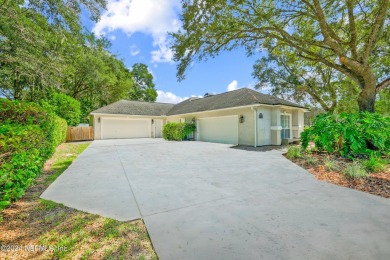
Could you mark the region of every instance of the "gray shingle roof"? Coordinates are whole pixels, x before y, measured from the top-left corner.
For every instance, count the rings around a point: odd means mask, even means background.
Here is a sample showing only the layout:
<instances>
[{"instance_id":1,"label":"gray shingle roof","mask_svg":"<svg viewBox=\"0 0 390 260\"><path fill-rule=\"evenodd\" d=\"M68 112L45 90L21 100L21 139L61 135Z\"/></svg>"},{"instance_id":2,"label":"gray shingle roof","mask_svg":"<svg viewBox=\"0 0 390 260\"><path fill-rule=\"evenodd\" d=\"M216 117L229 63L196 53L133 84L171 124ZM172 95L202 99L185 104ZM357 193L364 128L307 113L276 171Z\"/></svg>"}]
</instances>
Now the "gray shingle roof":
<instances>
[{"instance_id":1,"label":"gray shingle roof","mask_svg":"<svg viewBox=\"0 0 390 260\"><path fill-rule=\"evenodd\" d=\"M191 98L177 104L146 102L121 100L107 106L98 109L92 112L93 113L115 114L138 115L152 116L171 115L176 115L220 109L260 104L277 105L283 105L302 108L304 107L294 103L268 95L257 92L257 91L246 88L242 88L237 90L209 96L204 98Z\"/></svg>"},{"instance_id":2,"label":"gray shingle roof","mask_svg":"<svg viewBox=\"0 0 390 260\"><path fill-rule=\"evenodd\" d=\"M186 100L176 105L169 111L167 115L171 115L182 114L205 111L212 110L237 107L242 106L259 104L280 105L284 105L288 106L305 108L299 105L285 100L268 95L257 92L257 91L246 88L242 88L237 90L223 93L202 98Z\"/></svg>"},{"instance_id":3,"label":"gray shingle roof","mask_svg":"<svg viewBox=\"0 0 390 260\"><path fill-rule=\"evenodd\" d=\"M147 102L135 101L121 100L111 104L91 112L91 113L114 114L138 115L153 116L159 116L166 115L170 111L174 104L163 103Z\"/></svg>"}]
</instances>

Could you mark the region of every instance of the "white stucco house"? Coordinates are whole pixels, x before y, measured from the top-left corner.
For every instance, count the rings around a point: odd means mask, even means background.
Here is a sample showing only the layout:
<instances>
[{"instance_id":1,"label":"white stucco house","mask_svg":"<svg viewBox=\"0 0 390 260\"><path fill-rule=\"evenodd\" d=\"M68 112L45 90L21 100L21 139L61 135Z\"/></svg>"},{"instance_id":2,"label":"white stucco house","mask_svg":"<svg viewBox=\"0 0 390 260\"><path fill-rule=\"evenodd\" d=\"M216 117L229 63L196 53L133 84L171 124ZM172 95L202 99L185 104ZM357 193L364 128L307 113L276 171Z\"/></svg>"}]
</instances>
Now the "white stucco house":
<instances>
[{"instance_id":1,"label":"white stucco house","mask_svg":"<svg viewBox=\"0 0 390 260\"><path fill-rule=\"evenodd\" d=\"M304 112L308 110L300 105L246 88L214 95L206 95L202 98L191 98L177 104L133 101L122 100L96 110L91 113L96 139L147 138L161 138L163 125L168 122L194 122L198 128L194 134L194 140L239 145L261 146L266 145L280 145L283 139L291 139L299 138L304 126Z\"/></svg>"}]
</instances>

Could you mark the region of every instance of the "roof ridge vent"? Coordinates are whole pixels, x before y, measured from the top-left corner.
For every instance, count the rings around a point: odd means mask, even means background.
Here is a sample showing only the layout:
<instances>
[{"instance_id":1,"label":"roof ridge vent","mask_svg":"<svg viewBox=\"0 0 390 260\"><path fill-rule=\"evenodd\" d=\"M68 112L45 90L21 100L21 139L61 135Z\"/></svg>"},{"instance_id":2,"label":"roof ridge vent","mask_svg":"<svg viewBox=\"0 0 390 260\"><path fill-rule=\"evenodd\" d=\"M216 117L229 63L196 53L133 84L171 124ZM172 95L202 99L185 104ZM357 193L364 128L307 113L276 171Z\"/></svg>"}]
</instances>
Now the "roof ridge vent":
<instances>
[{"instance_id":1,"label":"roof ridge vent","mask_svg":"<svg viewBox=\"0 0 390 260\"><path fill-rule=\"evenodd\" d=\"M204 96L204 98L216 95L213 93L205 93Z\"/></svg>"}]
</instances>

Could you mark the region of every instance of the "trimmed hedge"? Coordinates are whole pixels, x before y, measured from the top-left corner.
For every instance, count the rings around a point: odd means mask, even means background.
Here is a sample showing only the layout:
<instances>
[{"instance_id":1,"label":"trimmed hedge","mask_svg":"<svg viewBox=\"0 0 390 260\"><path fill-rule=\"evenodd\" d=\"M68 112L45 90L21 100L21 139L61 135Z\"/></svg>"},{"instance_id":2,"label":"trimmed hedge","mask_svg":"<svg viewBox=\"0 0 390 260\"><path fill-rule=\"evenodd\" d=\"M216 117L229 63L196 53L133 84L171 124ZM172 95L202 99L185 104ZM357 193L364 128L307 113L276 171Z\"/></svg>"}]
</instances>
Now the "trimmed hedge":
<instances>
[{"instance_id":1,"label":"trimmed hedge","mask_svg":"<svg viewBox=\"0 0 390 260\"><path fill-rule=\"evenodd\" d=\"M36 177L41 173L45 161L50 158L59 144L65 141L67 128L67 124L65 120L45 110L36 104L32 103L25 103L16 101L0 100L0 211L12 202L22 197L25 191Z\"/></svg>"},{"instance_id":2,"label":"trimmed hedge","mask_svg":"<svg viewBox=\"0 0 390 260\"><path fill-rule=\"evenodd\" d=\"M306 149L310 141L314 141L315 145L317 149L331 153L335 153L352 158L357 157L367 157L375 153L379 153L390 156L390 117L372 113L363 112L354 114L342 113L338 115L328 114L321 114L316 117L313 125L305 130L301 135L302 147Z\"/></svg>"},{"instance_id":3,"label":"trimmed hedge","mask_svg":"<svg viewBox=\"0 0 390 260\"><path fill-rule=\"evenodd\" d=\"M168 122L164 127L163 130L163 138L166 140L173 140L180 141L184 140L187 136L196 130L196 128L195 124L185 123Z\"/></svg>"}]
</instances>

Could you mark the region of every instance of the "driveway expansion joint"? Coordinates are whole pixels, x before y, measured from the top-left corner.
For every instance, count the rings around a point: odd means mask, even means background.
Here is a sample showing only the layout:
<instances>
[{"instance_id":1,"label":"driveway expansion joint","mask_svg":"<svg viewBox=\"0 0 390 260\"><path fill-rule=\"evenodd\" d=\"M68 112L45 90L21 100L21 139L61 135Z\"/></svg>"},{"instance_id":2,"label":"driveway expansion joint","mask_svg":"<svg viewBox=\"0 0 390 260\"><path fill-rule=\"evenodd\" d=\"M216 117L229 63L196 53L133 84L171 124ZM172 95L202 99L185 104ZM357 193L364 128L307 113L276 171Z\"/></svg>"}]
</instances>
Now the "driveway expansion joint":
<instances>
[{"instance_id":1,"label":"driveway expansion joint","mask_svg":"<svg viewBox=\"0 0 390 260\"><path fill-rule=\"evenodd\" d=\"M121 158L119 152L115 146L115 150L118 156L118 158L121 164L122 169L130 189L135 202L141 219L143 219L143 216L138 202L132 187L132 185L126 173L126 171Z\"/></svg>"}]
</instances>

